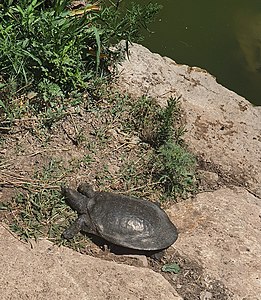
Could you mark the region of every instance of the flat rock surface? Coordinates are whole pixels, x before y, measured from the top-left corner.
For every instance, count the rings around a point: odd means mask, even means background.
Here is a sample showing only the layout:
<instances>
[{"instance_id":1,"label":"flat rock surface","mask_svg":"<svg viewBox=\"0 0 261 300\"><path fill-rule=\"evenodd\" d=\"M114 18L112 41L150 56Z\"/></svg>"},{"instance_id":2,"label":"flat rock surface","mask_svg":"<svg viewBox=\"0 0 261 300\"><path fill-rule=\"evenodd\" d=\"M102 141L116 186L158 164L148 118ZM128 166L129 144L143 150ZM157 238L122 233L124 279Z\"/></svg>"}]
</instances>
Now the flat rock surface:
<instances>
[{"instance_id":1,"label":"flat rock surface","mask_svg":"<svg viewBox=\"0 0 261 300\"><path fill-rule=\"evenodd\" d=\"M157 99L160 103L164 104L168 98L181 96L180 100L184 113L184 119L186 126L185 140L192 151L203 161L204 167L208 172L214 170L226 177L236 185L244 186L260 197L261 196L261 109L253 106L247 100L217 83L215 78L204 70L183 65L176 64L173 60L153 53L141 45L133 44L130 48L129 60L125 60L119 67L119 77L116 85L122 90L135 96L149 95Z\"/></svg>"},{"instance_id":2,"label":"flat rock surface","mask_svg":"<svg viewBox=\"0 0 261 300\"><path fill-rule=\"evenodd\" d=\"M107 261L85 255L80 254L70 249L63 247L59 247L46 240L42 240L31 248L28 244L24 244L8 231L4 227L0 222L0 275L1 299L5 300L10 299L81 299L144 299L181 300L171 285L159 274L147 268L139 268Z\"/></svg>"},{"instance_id":3,"label":"flat rock surface","mask_svg":"<svg viewBox=\"0 0 261 300\"><path fill-rule=\"evenodd\" d=\"M197 260L203 267L205 273L214 278L221 281L233 294L232 299L239 300L260 300L261 290L261 204L260 200L248 192L241 188L232 189L225 188L212 192L205 192L197 195L195 199L181 202L171 208L168 212L171 218L176 224L179 230L179 238L173 247L186 257Z\"/></svg>"}]
</instances>

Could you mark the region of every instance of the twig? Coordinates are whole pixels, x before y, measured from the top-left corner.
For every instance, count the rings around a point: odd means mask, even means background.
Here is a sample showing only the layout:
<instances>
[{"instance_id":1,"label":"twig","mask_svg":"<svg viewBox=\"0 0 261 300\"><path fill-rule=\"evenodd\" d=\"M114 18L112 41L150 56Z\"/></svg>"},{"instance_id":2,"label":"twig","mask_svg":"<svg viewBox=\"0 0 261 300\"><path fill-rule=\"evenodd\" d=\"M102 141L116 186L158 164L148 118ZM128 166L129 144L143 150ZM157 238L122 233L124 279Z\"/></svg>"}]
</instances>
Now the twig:
<instances>
[{"instance_id":1,"label":"twig","mask_svg":"<svg viewBox=\"0 0 261 300\"><path fill-rule=\"evenodd\" d=\"M63 130L69 139L70 140L72 140L70 141L74 144L72 145L77 145L77 142L75 138L74 138L68 133L63 124L61 126Z\"/></svg>"},{"instance_id":2,"label":"twig","mask_svg":"<svg viewBox=\"0 0 261 300\"><path fill-rule=\"evenodd\" d=\"M5 120L0 122L0 124L5 124L14 123L18 122L17 123L26 121L39 120L37 117L32 117L30 118L23 118L19 119ZM45 119L49 119L47 118L42 118Z\"/></svg>"},{"instance_id":3,"label":"twig","mask_svg":"<svg viewBox=\"0 0 261 300\"><path fill-rule=\"evenodd\" d=\"M0 127L0 131L7 132L8 132L12 129L9 127Z\"/></svg>"},{"instance_id":4,"label":"twig","mask_svg":"<svg viewBox=\"0 0 261 300\"><path fill-rule=\"evenodd\" d=\"M75 131L75 134L78 135L79 133L78 129L75 123L71 112L69 112L70 117Z\"/></svg>"},{"instance_id":5,"label":"twig","mask_svg":"<svg viewBox=\"0 0 261 300\"><path fill-rule=\"evenodd\" d=\"M41 154L45 152L49 152L64 151L70 151L70 150L69 148L65 148L61 149L57 148L55 149L45 149L40 151L40 150L34 153L28 154L25 156L31 157L35 156L39 154Z\"/></svg>"},{"instance_id":6,"label":"twig","mask_svg":"<svg viewBox=\"0 0 261 300\"><path fill-rule=\"evenodd\" d=\"M40 182L40 180L38 179L34 179L26 178L23 176L16 173L10 171L6 172L4 172L2 171L0 175L7 177L12 177L19 180L19 179L27 182L33 182L37 181Z\"/></svg>"},{"instance_id":7,"label":"twig","mask_svg":"<svg viewBox=\"0 0 261 300\"><path fill-rule=\"evenodd\" d=\"M40 151L40 150L33 153L27 154L20 155L24 157L25 156L32 157L45 152L49 152L64 151L70 151L70 149L68 148L58 148L54 149L45 149ZM0 162L0 168L6 168L11 166L13 162L17 160L17 157L19 157L19 156L19 154L15 159L11 159L7 161Z\"/></svg>"},{"instance_id":8,"label":"twig","mask_svg":"<svg viewBox=\"0 0 261 300\"><path fill-rule=\"evenodd\" d=\"M158 182L150 183L152 184L147 184L140 186L139 186L135 188L133 188L123 192L122 193L126 194L131 192L145 188L145 187L154 186L162 182L159 181Z\"/></svg>"}]
</instances>

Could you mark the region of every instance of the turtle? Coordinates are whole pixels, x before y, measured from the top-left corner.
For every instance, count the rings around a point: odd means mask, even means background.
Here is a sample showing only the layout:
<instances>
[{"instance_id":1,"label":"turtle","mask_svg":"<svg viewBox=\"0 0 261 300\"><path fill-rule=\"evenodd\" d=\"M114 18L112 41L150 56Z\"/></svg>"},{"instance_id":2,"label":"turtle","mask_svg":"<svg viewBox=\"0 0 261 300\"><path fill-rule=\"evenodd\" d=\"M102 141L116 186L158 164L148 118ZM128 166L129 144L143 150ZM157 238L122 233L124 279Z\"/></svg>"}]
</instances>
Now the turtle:
<instances>
[{"instance_id":1,"label":"turtle","mask_svg":"<svg viewBox=\"0 0 261 300\"><path fill-rule=\"evenodd\" d=\"M92 187L89 183L84 182L80 184L76 190L66 187L62 187L62 193L67 204L78 213L78 217L74 223L62 233L65 239L71 239L81 231L86 233L93 234L115 245L131 249L146 251L161 251L167 248L177 240L178 236L178 232L176 227L171 221L163 209L158 205L148 200L132 197L114 193L94 191Z\"/></svg>"}]
</instances>

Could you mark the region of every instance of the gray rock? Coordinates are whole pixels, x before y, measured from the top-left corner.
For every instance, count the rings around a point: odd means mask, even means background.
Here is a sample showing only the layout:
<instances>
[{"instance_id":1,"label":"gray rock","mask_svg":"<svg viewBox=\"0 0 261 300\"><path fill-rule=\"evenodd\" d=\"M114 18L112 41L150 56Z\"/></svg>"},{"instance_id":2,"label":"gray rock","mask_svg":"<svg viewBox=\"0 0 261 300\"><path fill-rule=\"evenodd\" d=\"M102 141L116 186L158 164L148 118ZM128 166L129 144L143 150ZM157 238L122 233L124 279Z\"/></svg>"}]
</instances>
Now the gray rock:
<instances>
[{"instance_id":1,"label":"gray rock","mask_svg":"<svg viewBox=\"0 0 261 300\"><path fill-rule=\"evenodd\" d=\"M203 170L199 170L197 175L200 182L200 186L205 190L212 190L216 189L219 185L218 180L219 182L219 177L217 173L212 172Z\"/></svg>"},{"instance_id":2,"label":"gray rock","mask_svg":"<svg viewBox=\"0 0 261 300\"><path fill-rule=\"evenodd\" d=\"M187 131L185 135L185 140L191 150L197 155L202 169L199 173L206 189L217 188L216 192L206 192L198 194L195 199L182 202L172 207L168 213L170 217L177 225L179 232L179 239L173 247L186 257L196 260L204 269L204 278L211 277L223 283L233 295L234 300L260 300L261 290L261 207L261 108L253 107L247 100L217 83L215 78L202 69L177 64L169 58L164 58L157 54L153 54L147 49L139 45L134 44L130 49L130 59L123 62L119 68L120 75L117 84L122 90L136 97L147 95L157 99L161 105L165 105L168 98L180 96L183 117ZM221 188L224 184L238 188ZM201 297L211 296L201 293Z\"/></svg>"},{"instance_id":3,"label":"gray rock","mask_svg":"<svg viewBox=\"0 0 261 300\"><path fill-rule=\"evenodd\" d=\"M212 299L212 295L213 297L212 293L211 293L207 291L202 291L200 294L200 300L208 300Z\"/></svg>"}]
</instances>

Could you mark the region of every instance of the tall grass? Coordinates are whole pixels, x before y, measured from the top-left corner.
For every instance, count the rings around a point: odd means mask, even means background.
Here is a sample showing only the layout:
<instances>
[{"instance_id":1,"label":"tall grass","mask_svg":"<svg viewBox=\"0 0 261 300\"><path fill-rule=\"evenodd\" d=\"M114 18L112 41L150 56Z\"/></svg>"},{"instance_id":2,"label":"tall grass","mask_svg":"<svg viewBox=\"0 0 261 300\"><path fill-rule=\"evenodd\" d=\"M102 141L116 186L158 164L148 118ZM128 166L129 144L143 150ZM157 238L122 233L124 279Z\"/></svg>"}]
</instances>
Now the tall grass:
<instances>
[{"instance_id":1,"label":"tall grass","mask_svg":"<svg viewBox=\"0 0 261 300\"><path fill-rule=\"evenodd\" d=\"M108 67L118 56L118 52L112 51L111 47L123 39L132 42L138 40L141 35L141 28L146 27L160 7L152 4L142 7L136 4L132 4L123 11L119 9L111 2L102 2L98 4L88 4L80 9L70 9L70 0L50 0L46 1L36 0L4 0L0 6L0 96L5 106L9 106L3 98L11 88L16 91L31 89L38 90L39 83L54 84L64 93L87 88L91 80L98 76L104 76L108 71Z\"/></svg>"}]
</instances>

